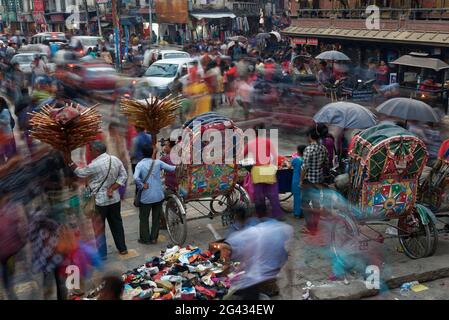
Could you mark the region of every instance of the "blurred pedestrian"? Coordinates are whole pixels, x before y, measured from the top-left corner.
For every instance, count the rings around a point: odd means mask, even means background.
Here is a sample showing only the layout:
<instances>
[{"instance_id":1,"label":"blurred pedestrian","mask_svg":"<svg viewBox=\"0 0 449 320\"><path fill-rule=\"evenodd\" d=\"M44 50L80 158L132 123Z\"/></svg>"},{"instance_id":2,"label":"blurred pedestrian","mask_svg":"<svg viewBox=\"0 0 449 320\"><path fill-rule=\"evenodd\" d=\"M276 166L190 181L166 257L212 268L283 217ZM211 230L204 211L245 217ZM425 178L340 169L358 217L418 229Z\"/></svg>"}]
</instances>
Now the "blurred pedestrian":
<instances>
[{"instance_id":1,"label":"blurred pedestrian","mask_svg":"<svg viewBox=\"0 0 449 320\"><path fill-rule=\"evenodd\" d=\"M110 155L116 156L122 163L127 173L129 169L129 162L124 132L121 127L120 123L116 121L112 121L109 125L109 134L106 142L107 146ZM119 191L121 199L123 200L125 196L126 192L127 183L125 182L124 186L120 186Z\"/></svg>"},{"instance_id":2,"label":"blurred pedestrian","mask_svg":"<svg viewBox=\"0 0 449 320\"><path fill-rule=\"evenodd\" d=\"M112 276L105 276L102 280L102 288L99 294L98 299L99 300L121 300L124 289L124 284L122 279L118 276L114 276L110 275Z\"/></svg>"},{"instance_id":3,"label":"blurred pedestrian","mask_svg":"<svg viewBox=\"0 0 449 320\"><path fill-rule=\"evenodd\" d=\"M146 133L144 128L135 126L135 128L137 132L137 134L132 140L132 145L130 155L132 171L133 174L135 172L135 168L138 162L139 162L143 159L142 148L144 145L148 144L152 145L152 137L150 134Z\"/></svg>"},{"instance_id":4,"label":"blurred pedestrian","mask_svg":"<svg viewBox=\"0 0 449 320\"><path fill-rule=\"evenodd\" d=\"M11 115L7 102L4 98L0 97L0 165L6 162L16 154L16 145L13 130L15 124L14 120Z\"/></svg>"},{"instance_id":5,"label":"blurred pedestrian","mask_svg":"<svg viewBox=\"0 0 449 320\"><path fill-rule=\"evenodd\" d=\"M300 218L302 214L301 201L301 193L300 182L304 151L306 147L305 145L299 145L297 148L297 156L293 158L291 162L291 166L293 169L292 185L291 188L293 196L294 203L293 212L295 218Z\"/></svg>"},{"instance_id":6,"label":"blurred pedestrian","mask_svg":"<svg viewBox=\"0 0 449 320\"><path fill-rule=\"evenodd\" d=\"M14 291L13 280L15 266L15 257L25 245L27 241L27 221L22 207L10 199L10 192L7 190L0 190L0 265L3 283L8 300L16 300L17 297Z\"/></svg>"},{"instance_id":7,"label":"blurred pedestrian","mask_svg":"<svg viewBox=\"0 0 449 320\"><path fill-rule=\"evenodd\" d=\"M239 271L245 271L242 275L235 278L231 284L231 290L232 298L247 300L260 300L263 294L270 296L275 296L279 294L279 290L276 281L278 275L287 262L289 254L290 246L293 235L293 229L291 226L273 219L268 219L259 223L242 221L244 226L241 230L232 233L226 238L224 242L219 244L220 250L220 258L224 265L225 273L229 268L231 260L240 262ZM248 220L251 216L247 214L244 220Z\"/></svg>"}]
</instances>

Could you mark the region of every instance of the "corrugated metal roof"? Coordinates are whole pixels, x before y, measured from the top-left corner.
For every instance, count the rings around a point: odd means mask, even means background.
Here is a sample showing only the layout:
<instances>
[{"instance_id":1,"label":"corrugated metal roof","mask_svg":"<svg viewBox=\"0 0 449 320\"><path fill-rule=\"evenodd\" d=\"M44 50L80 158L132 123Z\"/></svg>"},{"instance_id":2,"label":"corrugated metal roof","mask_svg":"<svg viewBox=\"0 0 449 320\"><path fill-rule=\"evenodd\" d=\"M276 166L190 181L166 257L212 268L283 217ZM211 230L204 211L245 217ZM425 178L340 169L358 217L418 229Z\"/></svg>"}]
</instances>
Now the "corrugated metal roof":
<instances>
[{"instance_id":1,"label":"corrugated metal roof","mask_svg":"<svg viewBox=\"0 0 449 320\"><path fill-rule=\"evenodd\" d=\"M437 45L449 47L449 33L431 32L394 31L373 30L359 29L324 28L315 28L309 27L291 26L282 31L283 34L291 36L313 36L325 38L330 37L334 37L340 39L348 39L372 41L397 42L405 43Z\"/></svg>"}]
</instances>

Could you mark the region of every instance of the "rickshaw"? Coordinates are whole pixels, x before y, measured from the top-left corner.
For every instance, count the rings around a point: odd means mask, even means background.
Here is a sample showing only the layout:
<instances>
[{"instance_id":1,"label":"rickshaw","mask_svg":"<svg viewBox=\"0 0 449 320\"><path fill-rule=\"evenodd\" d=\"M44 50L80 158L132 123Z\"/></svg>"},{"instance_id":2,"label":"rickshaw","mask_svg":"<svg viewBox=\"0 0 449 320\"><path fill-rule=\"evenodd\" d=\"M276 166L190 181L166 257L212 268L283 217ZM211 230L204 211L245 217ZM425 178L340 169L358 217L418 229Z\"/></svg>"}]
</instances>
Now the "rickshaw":
<instances>
[{"instance_id":1,"label":"rickshaw","mask_svg":"<svg viewBox=\"0 0 449 320\"><path fill-rule=\"evenodd\" d=\"M391 124L380 124L363 131L354 137L350 145L349 158L349 169L348 202L349 208L331 209L337 216L336 223L332 226L331 239L331 249L337 260L344 266L349 267L351 259L358 251L365 250L371 240L381 243L388 238L398 237L405 254L413 259L421 258L432 255L435 251L438 239L438 233L435 226L435 218L432 212L421 204L416 203L417 198L418 180L429 157L424 143L414 135L401 127ZM391 232L389 237L372 227L376 225L385 225L397 230L397 234ZM333 205L339 201L331 200L329 205ZM367 234L367 230L374 232L375 236ZM389 222L397 219L397 225Z\"/></svg>"},{"instance_id":2,"label":"rickshaw","mask_svg":"<svg viewBox=\"0 0 449 320\"><path fill-rule=\"evenodd\" d=\"M449 161L447 156L449 149L448 145L443 143L439 152L440 155L438 160L428 173L421 176L418 193L418 197L421 203L422 203L427 207L434 212L437 218L448 217L449 205ZM449 223L441 221L441 219L437 219L444 224L444 228L438 231L446 233L449 232Z\"/></svg>"},{"instance_id":3,"label":"rickshaw","mask_svg":"<svg viewBox=\"0 0 449 320\"><path fill-rule=\"evenodd\" d=\"M232 120L212 111L197 116L187 121L183 126L183 133L181 137L180 147L182 164L178 165L176 173L178 185L178 189L167 197L164 213L167 223L167 229L170 239L174 244L181 245L185 242L187 234L187 221L221 216L223 225L233 224L233 217L230 209L239 203L249 206L250 201L247 193L244 188L237 183L239 176L239 167L236 155L241 144L236 144L234 140L230 147L225 144L225 132L232 132L237 139L243 132L237 128ZM205 148L208 144L203 142L201 137L208 129L214 129L221 134L224 152L220 154L206 153ZM189 206L201 215L187 219L187 204L198 203L205 212L193 205ZM232 163L225 161L225 157L232 151ZM197 155L201 160L197 165L195 161ZM199 131L195 126L200 123ZM197 148L198 142L201 147Z\"/></svg>"}]
</instances>

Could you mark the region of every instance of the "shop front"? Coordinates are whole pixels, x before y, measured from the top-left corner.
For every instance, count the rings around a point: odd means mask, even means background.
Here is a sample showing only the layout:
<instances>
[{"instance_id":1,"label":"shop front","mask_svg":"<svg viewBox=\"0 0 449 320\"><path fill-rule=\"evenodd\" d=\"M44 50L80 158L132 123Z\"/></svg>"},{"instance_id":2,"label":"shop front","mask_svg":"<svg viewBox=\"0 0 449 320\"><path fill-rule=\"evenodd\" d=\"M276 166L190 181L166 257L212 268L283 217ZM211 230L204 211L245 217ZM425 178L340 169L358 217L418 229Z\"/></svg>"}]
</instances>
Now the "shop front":
<instances>
[{"instance_id":1,"label":"shop front","mask_svg":"<svg viewBox=\"0 0 449 320\"><path fill-rule=\"evenodd\" d=\"M65 13L61 12L53 12L55 13L50 13L46 14L49 27L49 31L56 32L64 32L65 30Z\"/></svg>"},{"instance_id":2,"label":"shop front","mask_svg":"<svg viewBox=\"0 0 449 320\"><path fill-rule=\"evenodd\" d=\"M218 40L223 42L237 32L232 30L240 29L240 26L236 27L235 21L237 17L234 13L225 11L197 11L193 10L190 14L192 18L192 22L189 26L189 38L194 41L205 40ZM242 25L241 28L243 29L248 27Z\"/></svg>"}]
</instances>

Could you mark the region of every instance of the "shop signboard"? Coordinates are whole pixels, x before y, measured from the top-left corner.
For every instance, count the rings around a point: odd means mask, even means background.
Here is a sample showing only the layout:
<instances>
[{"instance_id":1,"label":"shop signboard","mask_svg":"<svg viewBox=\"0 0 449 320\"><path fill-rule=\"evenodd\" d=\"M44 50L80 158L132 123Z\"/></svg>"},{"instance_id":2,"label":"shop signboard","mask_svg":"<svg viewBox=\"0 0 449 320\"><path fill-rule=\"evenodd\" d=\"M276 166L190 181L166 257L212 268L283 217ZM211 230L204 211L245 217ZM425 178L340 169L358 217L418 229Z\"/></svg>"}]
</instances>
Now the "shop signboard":
<instances>
[{"instance_id":1,"label":"shop signboard","mask_svg":"<svg viewBox=\"0 0 449 320\"><path fill-rule=\"evenodd\" d=\"M307 45L312 45L317 46L318 44L318 39L316 38L307 38Z\"/></svg>"},{"instance_id":2,"label":"shop signboard","mask_svg":"<svg viewBox=\"0 0 449 320\"><path fill-rule=\"evenodd\" d=\"M292 43L298 45L302 45L307 44L307 38L300 38L296 37L292 39Z\"/></svg>"},{"instance_id":3,"label":"shop signboard","mask_svg":"<svg viewBox=\"0 0 449 320\"><path fill-rule=\"evenodd\" d=\"M155 12L157 16L157 22L160 23L171 23L171 24L175 23L184 24L188 23L188 6L187 1L183 0L155 0Z\"/></svg>"}]
</instances>

